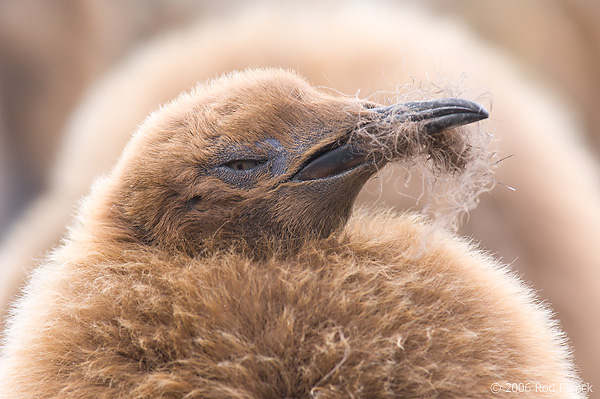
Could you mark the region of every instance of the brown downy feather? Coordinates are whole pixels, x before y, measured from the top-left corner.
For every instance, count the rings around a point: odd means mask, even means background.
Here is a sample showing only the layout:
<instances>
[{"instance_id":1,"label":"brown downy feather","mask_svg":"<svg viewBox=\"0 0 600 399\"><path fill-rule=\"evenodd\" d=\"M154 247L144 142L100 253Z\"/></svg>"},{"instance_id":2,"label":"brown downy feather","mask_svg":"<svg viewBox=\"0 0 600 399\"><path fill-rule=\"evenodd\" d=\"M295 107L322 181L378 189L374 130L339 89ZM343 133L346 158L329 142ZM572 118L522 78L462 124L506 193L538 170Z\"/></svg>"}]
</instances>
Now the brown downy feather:
<instances>
[{"instance_id":1,"label":"brown downy feather","mask_svg":"<svg viewBox=\"0 0 600 399\"><path fill-rule=\"evenodd\" d=\"M513 265L555 309L574 346L576 358L585 381L599 386L600 342L596 336L600 320L590 316L590 310L600 308L597 239L600 214L597 167L582 139L584 131L571 111L577 111L542 82L521 70L518 64L457 22L425 10L415 9L405 2L370 2L362 4L303 4L294 8L253 5L214 21L210 18L197 21L193 29L165 34L132 54L86 93L70 122L46 191L12 230L0 249L0 293L1 311L7 312L9 299L17 297L27 275L46 251L59 244L77 199L87 193L95 175L109 171L130 134L150 111L201 80L250 65L292 67L307 77L312 84L326 86L350 94L360 90L361 97L385 90L391 97L409 90L411 100L424 99L412 87L425 81L427 98L440 95L436 86L442 77L458 87L458 96L494 104L491 117L484 126L501 139L496 143L501 157L515 155L501 165L496 176L499 182L516 188L516 193L499 186L491 195L483 195L479 206L462 226L462 232L481 241L483 246ZM400 210L422 205L425 197L432 214L452 215L444 203L445 195L429 194L419 199L421 180L413 167L407 180L403 166L386 170L391 177L372 180L357 201L365 203L379 202ZM539 24L547 14L523 8L521 2L468 2L471 19L488 26L507 26L497 10L517 9L527 33L545 31L531 28L532 16ZM531 41L527 55L545 50L544 71L565 62L589 60L583 57L556 57L555 46L539 46L537 41ZM446 179L428 179L422 187L437 194ZM595 93L586 73L562 74L579 80L587 90ZM495 18L481 18L483 8L492 6ZM47 19L32 25L28 13L25 26L43 29ZM128 15L144 15L148 8L139 1L142 12L130 10ZM88 41L87 49L98 55L96 40ZM572 36L562 47L586 42ZM520 46L527 34L511 35ZM126 11L118 14L129 30ZM391 104L384 91L378 102ZM36 113L44 106L36 102L30 108ZM540 3L536 8L547 11L554 8ZM73 84L72 76L63 74L66 84ZM562 37L561 28L547 31ZM578 104L593 108L594 100ZM112 23L102 29L115 33ZM546 42L561 45L548 36ZM564 12L552 15L565 19ZM481 99L479 92L491 93Z\"/></svg>"},{"instance_id":2,"label":"brown downy feather","mask_svg":"<svg viewBox=\"0 0 600 399\"><path fill-rule=\"evenodd\" d=\"M89 398L275 398L490 397L513 397L508 384L525 384L531 388L520 397L580 398L582 394L557 388L578 386L562 336L548 312L512 273L455 236L429 227L419 217L358 209L348 224L326 238L307 235L293 254L284 246L258 260L233 245L199 253L176 252L180 230L195 226L167 218L154 224L155 216L135 213L141 209L176 216L177 195L164 196L194 175L188 170L190 157L214 156L212 147L196 145L210 139L203 130L212 125L200 106L239 97L270 98L272 109L290 84L302 89L304 100L291 104L285 96L286 116L302 113L306 118L293 118L298 129L310 123L314 103L332 110L345 103L350 110L363 107L316 91L293 75L282 71L259 71L233 75L206 89L187 94L150 117L135 136L112 174L96 182L63 246L38 268L13 314L0 364L0 396L15 398L48 397ZM259 113L252 103L237 110L242 121L260 114L254 125L235 124L236 137L258 135L262 124L287 127L272 114ZM309 214L291 212L292 223L311 223ZM266 235L267 248L276 248L281 235ZM343 124L348 114L330 113L328 120ZM140 236L138 222L143 222L151 236ZM541 392L537 388L556 386L555 392ZM499 394L490 389L494 383L503 389ZM247 87L262 88L251 94Z\"/></svg>"},{"instance_id":3,"label":"brown downy feather","mask_svg":"<svg viewBox=\"0 0 600 399\"><path fill-rule=\"evenodd\" d=\"M136 398L164 397L241 398L350 397L377 398L397 396L419 398L456 397L515 397L505 388L512 383L527 384L532 390L519 397L580 397L566 392L540 394L534 387L576 387L559 332L550 319L548 310L535 301L533 293L502 266L472 249L468 243L439 232L433 235L418 217L359 211L342 233L329 239L309 242L295 257L282 259L276 255L261 264L235 253L222 253L206 258L166 257L163 252L145 249L120 254L117 247L109 254L89 254L84 264L48 264L37 271L13 329L29 338L9 341L10 366L3 376L3 394L10 393L7 397ZM494 382L505 391L496 394L489 391ZM425 233L429 249L421 251ZM32 315L33 305L44 308ZM120 261L106 261L107 255Z\"/></svg>"}]
</instances>

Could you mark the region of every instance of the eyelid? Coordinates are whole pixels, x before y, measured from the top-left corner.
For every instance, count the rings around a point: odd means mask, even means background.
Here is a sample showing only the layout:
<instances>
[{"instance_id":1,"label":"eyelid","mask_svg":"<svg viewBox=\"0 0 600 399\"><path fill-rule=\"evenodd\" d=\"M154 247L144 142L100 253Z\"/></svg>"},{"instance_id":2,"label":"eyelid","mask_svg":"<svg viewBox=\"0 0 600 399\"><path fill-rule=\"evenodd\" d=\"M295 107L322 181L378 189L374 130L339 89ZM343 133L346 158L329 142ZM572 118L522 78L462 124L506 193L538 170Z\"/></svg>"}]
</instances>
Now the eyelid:
<instances>
[{"instance_id":1,"label":"eyelid","mask_svg":"<svg viewBox=\"0 0 600 399\"><path fill-rule=\"evenodd\" d=\"M240 171L247 171L252 170L268 162L268 160L264 159L238 159L229 161L220 165L221 167L225 167L233 170Z\"/></svg>"}]
</instances>

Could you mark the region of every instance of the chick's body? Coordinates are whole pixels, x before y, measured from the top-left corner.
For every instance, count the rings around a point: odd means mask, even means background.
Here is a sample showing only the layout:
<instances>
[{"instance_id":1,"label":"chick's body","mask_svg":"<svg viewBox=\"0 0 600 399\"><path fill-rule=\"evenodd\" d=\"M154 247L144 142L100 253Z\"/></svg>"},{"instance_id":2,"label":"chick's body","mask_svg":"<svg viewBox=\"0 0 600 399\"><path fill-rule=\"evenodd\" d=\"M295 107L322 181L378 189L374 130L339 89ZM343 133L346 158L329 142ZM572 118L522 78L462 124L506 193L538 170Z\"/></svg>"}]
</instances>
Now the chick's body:
<instances>
[{"instance_id":1,"label":"chick's body","mask_svg":"<svg viewBox=\"0 0 600 399\"><path fill-rule=\"evenodd\" d=\"M358 210L346 224L359 189L388 159L362 152L367 139L353 136L368 128L369 136L398 130L403 144L411 132L419 136L414 151L443 151L447 130L488 116L477 104L453 98L385 107L320 92L290 72L261 70L232 75L180 98L151 116L134 136L113 172L95 183L65 241L34 274L10 321L0 363L0 396L11 398L280 398L491 397L514 396L511 383L524 386L523 397L581 397L576 390L541 391L554 386L577 387L560 332L528 289L507 271L460 240L428 227L419 218Z\"/></svg>"},{"instance_id":2,"label":"chick's body","mask_svg":"<svg viewBox=\"0 0 600 399\"><path fill-rule=\"evenodd\" d=\"M30 337L11 358L11 382L20 384L21 394L8 397L180 397L239 398L322 397L498 397L489 390L492 384L526 383L547 386L560 382L572 384L565 376L564 354L557 346L559 335L548 328L547 314L531 302L531 293L504 269L455 238L432 232L415 217L359 212L339 236L307 243L296 256L256 262L236 253L221 253L202 259L169 256L144 248L107 259L105 254L88 256L85 263L49 264L37 271L25 305L45 301L44 312L18 326ZM525 397L541 395L532 391ZM559 392L553 397L569 397Z\"/></svg>"}]
</instances>

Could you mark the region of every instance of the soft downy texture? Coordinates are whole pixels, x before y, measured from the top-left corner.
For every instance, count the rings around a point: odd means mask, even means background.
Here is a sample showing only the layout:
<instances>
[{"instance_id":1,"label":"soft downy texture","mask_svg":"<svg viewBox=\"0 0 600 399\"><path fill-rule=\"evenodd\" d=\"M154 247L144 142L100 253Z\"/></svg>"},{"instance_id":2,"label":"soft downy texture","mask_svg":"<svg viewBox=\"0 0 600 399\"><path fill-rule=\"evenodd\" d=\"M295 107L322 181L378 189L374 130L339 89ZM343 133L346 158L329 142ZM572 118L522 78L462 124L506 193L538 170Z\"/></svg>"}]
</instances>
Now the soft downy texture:
<instances>
[{"instance_id":1,"label":"soft downy texture","mask_svg":"<svg viewBox=\"0 0 600 399\"><path fill-rule=\"evenodd\" d=\"M503 138L500 152L503 156L516 155L500 167L498 181L517 188L517 194L498 186L472 215L467 233L478 239L531 280L544 298L553 304L571 337L586 380L596 385L599 347L595 333L598 320L590 317L590 310L598 307L597 248L598 205L597 175L585 147L577 140L579 129L566 104L529 77L525 78L505 56L475 40L472 35L447 20L417 13L404 5L395 7L378 7L371 2L355 12L345 13L343 8L315 21L300 12L297 19L283 17L278 12L254 12L227 23L208 24L194 31L168 35L139 52L101 82L85 97L63 146L49 192L32 209L6 244L2 260L5 303L44 252L58 243L77 198L86 193L94 175L107 170L132 130L153 107L172 98L196 81L247 65L277 64L296 67L313 82L349 93L385 89L398 80L405 82L407 74L415 74L415 80L437 81L436 71L453 79L459 74L467 74L466 84L485 84L494 97L495 108L487 124ZM408 208L418 194L411 194L411 201L401 201L407 194L404 177L395 177L391 184L382 184L378 178L361 201L370 202L379 195L387 205ZM386 191L380 195L374 187L379 185ZM441 54L446 54L444 65L439 65ZM420 180L414 168L412 182ZM419 41L413 41L415 31L419 31ZM316 9L310 6L310 15L314 17ZM207 59L207 52L216 56Z\"/></svg>"},{"instance_id":2,"label":"soft downy texture","mask_svg":"<svg viewBox=\"0 0 600 399\"><path fill-rule=\"evenodd\" d=\"M205 164L188 163L180 153L193 150L195 140L207 141L206 133L189 115L211 119L197 107L215 100L210 89L183 95L148 118L128 146L113 173L99 180L86 198L65 242L37 269L14 313L0 365L0 394L9 397L199 398L230 399L273 398L411 397L415 398L464 397L512 397L513 393L490 391L491 384L562 384L574 388L578 383L562 334L535 296L508 270L466 242L440 229L431 230L424 218L387 211L370 212L360 207L346 225L326 237L304 236L298 251L289 252L284 245L258 260L234 245L192 255L136 238L134 225L118 216L125 201L156 201L163 215L182 203L176 195L168 202L151 196L158 187L168 187L173 173L188 173ZM290 84L303 85L306 99L293 105L301 112L328 103L328 121L347 121L347 109L365 112L360 103L334 114L341 100L310 90L295 74L262 70L228 76L213 87L228 100L242 99L251 87L258 99L271 84L271 107L287 102ZM549 395L531 389L522 397L582 398L579 392L556 391ZM250 116L278 119L276 113L243 113L243 122ZM214 151L209 140L207 145L196 149L213 161ZM149 176L157 180L136 188L134 179ZM250 135L247 123L226 132ZM276 249L278 234L264 235ZM293 208L297 198L279 197ZM442 162L448 168L465 167L461 156L456 166ZM160 149L166 149L162 160L152 156ZM299 130L306 121L293 117ZM132 196L135 188L150 196ZM440 146L437 151L452 151L453 146ZM289 136L289 128L276 133ZM167 128L179 127L178 134ZM297 211L288 216L304 215Z\"/></svg>"},{"instance_id":3,"label":"soft downy texture","mask_svg":"<svg viewBox=\"0 0 600 399\"><path fill-rule=\"evenodd\" d=\"M20 308L40 307L38 314L20 320L14 327L29 337L28 345L8 347L21 353L11 359L11 375L3 380L0 397L139 398L163 397L231 399L268 398L377 398L398 396L426 398L451 397L491 398L514 397L514 393L489 391L491 384L529 383L532 388L519 397L528 398L581 398L580 393L557 390L546 395L536 391L533 385L578 387L561 334L550 317L550 312L510 271L455 236L439 230L434 233L422 217L359 209L342 231L326 240L309 240L294 257L277 253L259 264L232 250L193 259L183 255L175 257L147 248L120 253L118 246L105 247L105 253L89 254L77 266L62 259L74 256L65 250L55 253L54 261L37 270ZM424 240L431 243L425 251L421 245ZM26 367L34 360L38 367ZM46 378L49 372L57 378Z\"/></svg>"}]
</instances>

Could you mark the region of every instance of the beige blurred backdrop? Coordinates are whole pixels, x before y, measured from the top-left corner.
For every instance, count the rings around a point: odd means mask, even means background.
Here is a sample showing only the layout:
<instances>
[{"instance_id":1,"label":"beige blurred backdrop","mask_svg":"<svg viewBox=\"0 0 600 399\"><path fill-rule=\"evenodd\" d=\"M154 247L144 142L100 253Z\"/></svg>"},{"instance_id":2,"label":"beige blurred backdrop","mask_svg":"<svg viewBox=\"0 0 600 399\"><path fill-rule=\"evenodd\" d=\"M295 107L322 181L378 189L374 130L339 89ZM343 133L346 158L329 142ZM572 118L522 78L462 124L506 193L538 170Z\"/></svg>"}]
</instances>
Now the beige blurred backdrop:
<instances>
[{"instance_id":1,"label":"beige blurred backdrop","mask_svg":"<svg viewBox=\"0 0 600 399\"><path fill-rule=\"evenodd\" d=\"M280 66L296 68L312 82L363 97L381 89L394 92L396 85L423 81L435 84L439 79L466 84L465 94L491 108L491 120L486 126L498 135L500 156L515 156L499 164L499 182L516 187L516 193L501 185L482 197L481 208L471 213L461 232L470 236L515 268L556 309L558 318L571 339L584 381L600 386L600 289L600 186L597 160L600 155L600 24L600 3L590 0L445 0L364 2L353 11L350 2L336 3L323 11L322 2L302 2L303 17L272 10L282 8L267 2L188 0L83 0L77 1L7 0L0 2L0 238L0 297L1 315L22 284L26 274L63 233L77 202L96 174L108 170L130 132L151 109L194 84L232 69L253 66ZM390 171L388 179L378 179L360 196L363 202L375 201L402 208L408 203L394 194L404 189L402 171ZM373 14L360 11L372 8Z\"/></svg>"}]
</instances>

